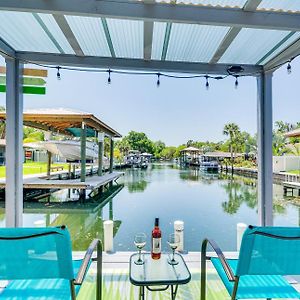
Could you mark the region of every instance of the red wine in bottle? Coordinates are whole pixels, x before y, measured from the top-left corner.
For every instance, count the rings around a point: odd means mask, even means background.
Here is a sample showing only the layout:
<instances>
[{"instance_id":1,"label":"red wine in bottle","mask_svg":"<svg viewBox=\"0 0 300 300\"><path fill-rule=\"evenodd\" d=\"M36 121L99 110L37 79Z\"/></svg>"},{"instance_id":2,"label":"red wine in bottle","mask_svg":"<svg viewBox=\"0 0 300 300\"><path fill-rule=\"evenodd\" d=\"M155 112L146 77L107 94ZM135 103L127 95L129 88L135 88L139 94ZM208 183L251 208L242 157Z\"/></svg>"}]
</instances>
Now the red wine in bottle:
<instances>
[{"instance_id":1,"label":"red wine in bottle","mask_svg":"<svg viewBox=\"0 0 300 300\"><path fill-rule=\"evenodd\" d=\"M159 218L155 218L155 223L154 228L152 231L152 249L151 253L152 259L160 259L161 255L161 231L159 227Z\"/></svg>"}]
</instances>

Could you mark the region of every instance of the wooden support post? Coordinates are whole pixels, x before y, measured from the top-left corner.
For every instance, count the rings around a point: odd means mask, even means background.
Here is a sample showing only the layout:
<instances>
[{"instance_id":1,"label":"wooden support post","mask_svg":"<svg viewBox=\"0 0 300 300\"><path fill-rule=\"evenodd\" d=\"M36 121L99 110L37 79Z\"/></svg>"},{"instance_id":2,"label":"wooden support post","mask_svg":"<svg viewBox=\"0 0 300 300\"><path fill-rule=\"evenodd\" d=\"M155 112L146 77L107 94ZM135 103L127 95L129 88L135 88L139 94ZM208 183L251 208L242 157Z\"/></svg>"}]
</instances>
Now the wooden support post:
<instances>
[{"instance_id":1,"label":"wooden support post","mask_svg":"<svg viewBox=\"0 0 300 300\"><path fill-rule=\"evenodd\" d=\"M47 176L50 176L51 174L51 167L52 153L48 151L47 152Z\"/></svg>"},{"instance_id":2,"label":"wooden support post","mask_svg":"<svg viewBox=\"0 0 300 300\"><path fill-rule=\"evenodd\" d=\"M73 164L72 169L72 173L71 178L74 179L76 178L76 168L75 164Z\"/></svg>"},{"instance_id":3,"label":"wooden support post","mask_svg":"<svg viewBox=\"0 0 300 300\"><path fill-rule=\"evenodd\" d=\"M112 198L109 202L109 220L113 220L113 201Z\"/></svg>"},{"instance_id":4,"label":"wooden support post","mask_svg":"<svg viewBox=\"0 0 300 300\"><path fill-rule=\"evenodd\" d=\"M72 178L72 174L71 170L72 166L71 163L69 163L68 168L68 178L71 179Z\"/></svg>"},{"instance_id":5,"label":"wooden support post","mask_svg":"<svg viewBox=\"0 0 300 300\"><path fill-rule=\"evenodd\" d=\"M80 175L81 182L84 182L86 178L86 125L83 121L82 123L81 132L81 177Z\"/></svg>"},{"instance_id":6,"label":"wooden support post","mask_svg":"<svg viewBox=\"0 0 300 300\"><path fill-rule=\"evenodd\" d=\"M83 121L82 123L81 132L81 169L80 180L81 182L85 182L86 178L86 125ZM86 196L86 190L84 189L80 191L80 200L84 200Z\"/></svg>"},{"instance_id":7,"label":"wooden support post","mask_svg":"<svg viewBox=\"0 0 300 300\"><path fill-rule=\"evenodd\" d=\"M103 165L103 158L104 142L104 133L100 133L99 131L98 136L98 176L102 176L103 172L102 173Z\"/></svg>"},{"instance_id":8,"label":"wooden support post","mask_svg":"<svg viewBox=\"0 0 300 300\"><path fill-rule=\"evenodd\" d=\"M113 171L113 164L114 156L113 158L114 154L113 156L114 152L114 142L113 137L111 137L110 142L110 164L109 173L112 173Z\"/></svg>"}]
</instances>

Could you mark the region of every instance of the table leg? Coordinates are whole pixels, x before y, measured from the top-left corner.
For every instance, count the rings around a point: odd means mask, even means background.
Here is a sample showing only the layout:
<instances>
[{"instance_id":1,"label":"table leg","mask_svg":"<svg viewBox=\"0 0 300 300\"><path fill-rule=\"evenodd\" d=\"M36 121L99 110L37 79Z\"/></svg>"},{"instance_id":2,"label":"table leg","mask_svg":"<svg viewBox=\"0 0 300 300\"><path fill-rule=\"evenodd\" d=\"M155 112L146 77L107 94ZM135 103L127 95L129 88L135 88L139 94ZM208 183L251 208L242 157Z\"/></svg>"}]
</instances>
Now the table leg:
<instances>
[{"instance_id":1,"label":"table leg","mask_svg":"<svg viewBox=\"0 0 300 300\"><path fill-rule=\"evenodd\" d=\"M178 286L177 284L174 288L174 285L171 285L171 299L174 300L175 300L178 288Z\"/></svg>"},{"instance_id":2,"label":"table leg","mask_svg":"<svg viewBox=\"0 0 300 300\"><path fill-rule=\"evenodd\" d=\"M145 293L144 286L140 286L139 293L139 298L140 300L144 300L145 298Z\"/></svg>"}]
</instances>

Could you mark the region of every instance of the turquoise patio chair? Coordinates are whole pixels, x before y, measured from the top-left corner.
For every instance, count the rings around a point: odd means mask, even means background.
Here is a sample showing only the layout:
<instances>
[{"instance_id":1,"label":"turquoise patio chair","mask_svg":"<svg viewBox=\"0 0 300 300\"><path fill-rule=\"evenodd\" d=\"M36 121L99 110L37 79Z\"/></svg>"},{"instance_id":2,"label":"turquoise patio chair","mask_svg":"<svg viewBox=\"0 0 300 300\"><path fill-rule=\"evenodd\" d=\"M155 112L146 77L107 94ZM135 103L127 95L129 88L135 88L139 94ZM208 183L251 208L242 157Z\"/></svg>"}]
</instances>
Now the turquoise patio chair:
<instances>
[{"instance_id":1,"label":"turquoise patio chair","mask_svg":"<svg viewBox=\"0 0 300 300\"><path fill-rule=\"evenodd\" d=\"M266 299L279 298L300 299L300 294L288 282L283 276L292 275L300 275L300 228L288 227L259 227L249 226L244 233L238 259L225 259L224 255L216 243L212 240L205 239L202 244L201 263L201 300L206 300L206 259L210 259L226 288L232 300L243 299L257 299L262 298ZM206 252L209 243L218 257L208 257Z\"/></svg>"},{"instance_id":2,"label":"turquoise patio chair","mask_svg":"<svg viewBox=\"0 0 300 300\"><path fill-rule=\"evenodd\" d=\"M97 260L96 300L101 300L102 266L102 245L100 240L96 239L92 242L82 260L72 260L72 251L70 235L66 227L60 227L34 228L0 228L0 280L9 280L8 285L0 291L0 299L15 300L24 300L45 299L50 300L75 299L83 282L88 269L93 260ZM92 254L97 249L97 259L92 258Z\"/></svg>"}]
</instances>

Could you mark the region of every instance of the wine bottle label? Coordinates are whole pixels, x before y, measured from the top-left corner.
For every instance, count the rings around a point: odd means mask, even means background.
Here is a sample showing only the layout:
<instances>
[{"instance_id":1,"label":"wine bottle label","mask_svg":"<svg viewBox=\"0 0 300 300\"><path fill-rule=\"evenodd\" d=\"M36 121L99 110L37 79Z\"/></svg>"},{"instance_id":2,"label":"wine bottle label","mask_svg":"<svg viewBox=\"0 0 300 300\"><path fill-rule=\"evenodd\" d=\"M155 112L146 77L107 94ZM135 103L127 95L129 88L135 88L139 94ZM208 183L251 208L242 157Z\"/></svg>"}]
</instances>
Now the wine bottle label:
<instances>
[{"instance_id":1,"label":"wine bottle label","mask_svg":"<svg viewBox=\"0 0 300 300\"><path fill-rule=\"evenodd\" d=\"M152 253L157 254L161 253L161 238L153 238L152 249Z\"/></svg>"}]
</instances>

